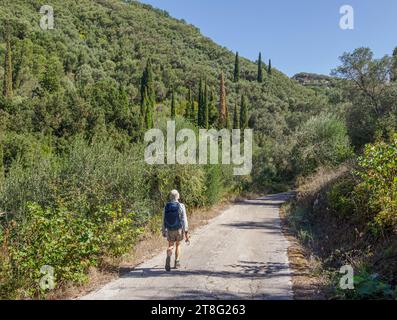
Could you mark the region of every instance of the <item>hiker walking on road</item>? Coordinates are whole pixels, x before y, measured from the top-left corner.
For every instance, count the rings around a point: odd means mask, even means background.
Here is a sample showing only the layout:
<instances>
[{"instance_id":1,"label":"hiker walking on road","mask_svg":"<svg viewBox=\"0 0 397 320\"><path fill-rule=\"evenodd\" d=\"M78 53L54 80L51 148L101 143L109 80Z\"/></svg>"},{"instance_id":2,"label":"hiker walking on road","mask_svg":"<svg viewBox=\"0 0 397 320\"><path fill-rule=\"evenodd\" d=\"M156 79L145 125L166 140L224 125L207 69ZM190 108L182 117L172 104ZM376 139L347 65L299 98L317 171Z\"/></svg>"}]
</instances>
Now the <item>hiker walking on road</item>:
<instances>
[{"instance_id":1,"label":"hiker walking on road","mask_svg":"<svg viewBox=\"0 0 397 320\"><path fill-rule=\"evenodd\" d=\"M175 252L175 269L180 268L180 259L179 261L181 250L180 245L184 238L187 243L189 242L188 227L188 223L185 205L179 202L180 196L178 190L172 190L169 198L170 202L167 203L164 209L163 217L162 230L163 236L167 238L169 244L168 245L165 269L170 272L171 268L171 258L173 253L174 245L176 249Z\"/></svg>"}]
</instances>

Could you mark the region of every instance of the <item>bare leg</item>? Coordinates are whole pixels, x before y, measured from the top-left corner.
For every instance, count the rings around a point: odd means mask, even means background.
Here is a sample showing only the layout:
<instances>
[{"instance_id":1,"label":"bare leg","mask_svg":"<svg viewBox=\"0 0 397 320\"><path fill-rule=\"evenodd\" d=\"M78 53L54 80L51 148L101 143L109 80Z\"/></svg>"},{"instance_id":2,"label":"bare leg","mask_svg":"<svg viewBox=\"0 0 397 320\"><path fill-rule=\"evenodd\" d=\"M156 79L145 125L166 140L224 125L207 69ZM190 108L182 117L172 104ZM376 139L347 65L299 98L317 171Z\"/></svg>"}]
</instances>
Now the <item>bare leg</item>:
<instances>
[{"instance_id":1,"label":"bare leg","mask_svg":"<svg viewBox=\"0 0 397 320\"><path fill-rule=\"evenodd\" d=\"M174 246L174 242L169 242L168 248L167 251L166 263L165 267L166 271L170 271L171 269L170 262L171 264L171 259L173 251Z\"/></svg>"},{"instance_id":2,"label":"bare leg","mask_svg":"<svg viewBox=\"0 0 397 320\"><path fill-rule=\"evenodd\" d=\"M179 257L180 259L181 248L180 243L178 240L176 243L175 261L175 269L178 269L180 266Z\"/></svg>"},{"instance_id":3,"label":"bare leg","mask_svg":"<svg viewBox=\"0 0 397 320\"><path fill-rule=\"evenodd\" d=\"M181 248L179 240L178 242L177 240L176 245L175 260L178 261L179 261L180 254L181 252Z\"/></svg>"},{"instance_id":4,"label":"bare leg","mask_svg":"<svg viewBox=\"0 0 397 320\"><path fill-rule=\"evenodd\" d=\"M173 257L172 256L175 243L173 242L169 242L168 248L167 251L167 256Z\"/></svg>"}]
</instances>

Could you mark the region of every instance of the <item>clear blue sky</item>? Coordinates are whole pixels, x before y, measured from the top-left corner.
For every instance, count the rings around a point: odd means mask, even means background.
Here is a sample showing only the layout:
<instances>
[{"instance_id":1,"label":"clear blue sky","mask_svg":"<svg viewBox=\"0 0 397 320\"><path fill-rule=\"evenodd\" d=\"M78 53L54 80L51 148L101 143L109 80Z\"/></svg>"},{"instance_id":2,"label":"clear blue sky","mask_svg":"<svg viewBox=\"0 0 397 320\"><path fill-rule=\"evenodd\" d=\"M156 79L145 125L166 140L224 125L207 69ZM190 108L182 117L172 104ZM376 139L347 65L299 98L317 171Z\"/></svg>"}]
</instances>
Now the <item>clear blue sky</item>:
<instances>
[{"instance_id":1,"label":"clear blue sky","mask_svg":"<svg viewBox=\"0 0 397 320\"><path fill-rule=\"evenodd\" d=\"M360 46L367 46L371 48L377 57L392 53L393 49L397 46L397 0L236 0L143 0L143 2L168 11L174 17L183 19L199 28L203 34L211 38L216 42L234 51L239 51L241 55L252 60L257 60L258 51L262 51L263 60L272 59L272 64L283 72L291 76L302 71L329 74L330 70L338 65L338 58L344 51L351 51ZM346 4L351 5L355 11L355 30L340 30L339 25L340 16L339 11L341 6Z\"/></svg>"}]
</instances>

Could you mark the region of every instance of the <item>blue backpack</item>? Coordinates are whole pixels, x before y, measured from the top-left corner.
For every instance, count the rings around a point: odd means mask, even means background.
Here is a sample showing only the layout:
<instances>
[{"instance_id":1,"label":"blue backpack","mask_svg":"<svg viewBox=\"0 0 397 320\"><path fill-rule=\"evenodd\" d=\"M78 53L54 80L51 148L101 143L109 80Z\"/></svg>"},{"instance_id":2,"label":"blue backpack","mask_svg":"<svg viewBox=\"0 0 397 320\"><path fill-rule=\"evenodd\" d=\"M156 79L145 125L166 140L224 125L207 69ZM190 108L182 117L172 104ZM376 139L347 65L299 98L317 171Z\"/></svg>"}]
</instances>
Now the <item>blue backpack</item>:
<instances>
[{"instance_id":1,"label":"blue backpack","mask_svg":"<svg viewBox=\"0 0 397 320\"><path fill-rule=\"evenodd\" d=\"M177 202L171 202L167 204L165 208L165 214L164 221L166 229L172 231L178 230L182 228L182 226L180 218L180 204Z\"/></svg>"}]
</instances>

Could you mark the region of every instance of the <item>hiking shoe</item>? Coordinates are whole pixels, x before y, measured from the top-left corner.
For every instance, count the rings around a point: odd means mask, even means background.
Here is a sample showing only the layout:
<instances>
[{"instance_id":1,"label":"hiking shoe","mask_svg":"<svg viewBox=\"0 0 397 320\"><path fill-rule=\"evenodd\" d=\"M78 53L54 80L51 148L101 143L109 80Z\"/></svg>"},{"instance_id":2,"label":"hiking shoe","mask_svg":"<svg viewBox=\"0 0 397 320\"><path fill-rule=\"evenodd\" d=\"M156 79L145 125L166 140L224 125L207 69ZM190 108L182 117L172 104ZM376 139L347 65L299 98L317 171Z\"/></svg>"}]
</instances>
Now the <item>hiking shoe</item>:
<instances>
[{"instance_id":1,"label":"hiking shoe","mask_svg":"<svg viewBox=\"0 0 397 320\"><path fill-rule=\"evenodd\" d=\"M167 256L166 261L165 269L167 272L171 271L171 264L170 266L171 261L171 257L169 256Z\"/></svg>"},{"instance_id":2,"label":"hiking shoe","mask_svg":"<svg viewBox=\"0 0 397 320\"><path fill-rule=\"evenodd\" d=\"M179 269L180 267L180 261L179 260L175 260L175 269Z\"/></svg>"}]
</instances>

